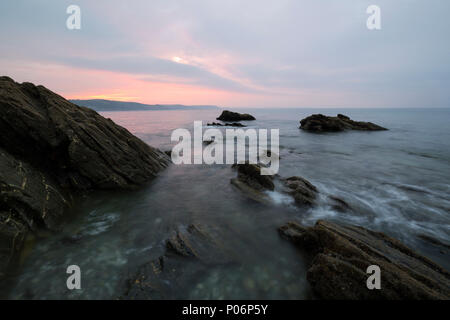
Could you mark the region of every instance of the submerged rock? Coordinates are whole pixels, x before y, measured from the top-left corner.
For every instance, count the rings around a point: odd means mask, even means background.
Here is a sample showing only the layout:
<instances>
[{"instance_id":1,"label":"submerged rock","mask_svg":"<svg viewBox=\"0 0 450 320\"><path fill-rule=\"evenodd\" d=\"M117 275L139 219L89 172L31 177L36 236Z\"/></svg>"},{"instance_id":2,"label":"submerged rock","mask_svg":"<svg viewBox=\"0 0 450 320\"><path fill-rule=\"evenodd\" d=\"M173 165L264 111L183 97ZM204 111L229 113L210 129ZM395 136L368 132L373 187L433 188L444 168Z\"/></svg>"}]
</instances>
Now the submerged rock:
<instances>
[{"instance_id":1,"label":"submerged rock","mask_svg":"<svg viewBox=\"0 0 450 320\"><path fill-rule=\"evenodd\" d=\"M344 200L341 198L334 196L328 196L328 197L332 202L332 208L337 211L341 212L345 212L354 211L352 207Z\"/></svg>"},{"instance_id":2,"label":"submerged rock","mask_svg":"<svg viewBox=\"0 0 450 320\"><path fill-rule=\"evenodd\" d=\"M375 124L368 122L361 122L352 120L348 117L344 115L339 114L335 117L326 116L321 114L315 114L301 120L300 123L301 124L300 129L302 129L311 132L337 132L347 130L375 131L386 130L387 129Z\"/></svg>"},{"instance_id":3,"label":"submerged rock","mask_svg":"<svg viewBox=\"0 0 450 320\"><path fill-rule=\"evenodd\" d=\"M30 83L19 84L7 77L0 77L0 245L0 274L21 247L26 231L38 228L55 228L59 219L70 204L71 195L77 192L98 189L127 189L134 188L154 178L158 172L168 165L170 159L162 152L149 146L126 130L109 119L105 119L93 110L75 105L42 86L36 86Z\"/></svg>"},{"instance_id":4,"label":"submerged rock","mask_svg":"<svg viewBox=\"0 0 450 320\"><path fill-rule=\"evenodd\" d=\"M229 122L238 121L245 121L256 120L252 115L248 114L243 114L235 112L224 110L221 115L217 118L216 117L217 120L226 121L231 121Z\"/></svg>"},{"instance_id":5,"label":"submerged rock","mask_svg":"<svg viewBox=\"0 0 450 320\"><path fill-rule=\"evenodd\" d=\"M126 286L124 294L119 298L124 299L174 299L185 298L184 288L190 283L200 280L207 272L211 268L218 265L222 265L233 263L234 259L224 246L213 234L210 227L202 225L196 225L192 224L185 229L179 229L171 236L166 241L166 250L164 254L158 258L139 267L135 273L126 280Z\"/></svg>"},{"instance_id":6,"label":"submerged rock","mask_svg":"<svg viewBox=\"0 0 450 320\"><path fill-rule=\"evenodd\" d=\"M307 278L315 294L323 299L450 299L450 274L438 265L407 247L397 240L379 232L375 232L358 226L340 224L319 220L314 227L306 228L295 222L290 222L279 228L280 234L311 254L314 258L307 273ZM365 273L370 265L378 265L381 270L381 289L368 290L366 282L370 274Z\"/></svg>"}]
</instances>

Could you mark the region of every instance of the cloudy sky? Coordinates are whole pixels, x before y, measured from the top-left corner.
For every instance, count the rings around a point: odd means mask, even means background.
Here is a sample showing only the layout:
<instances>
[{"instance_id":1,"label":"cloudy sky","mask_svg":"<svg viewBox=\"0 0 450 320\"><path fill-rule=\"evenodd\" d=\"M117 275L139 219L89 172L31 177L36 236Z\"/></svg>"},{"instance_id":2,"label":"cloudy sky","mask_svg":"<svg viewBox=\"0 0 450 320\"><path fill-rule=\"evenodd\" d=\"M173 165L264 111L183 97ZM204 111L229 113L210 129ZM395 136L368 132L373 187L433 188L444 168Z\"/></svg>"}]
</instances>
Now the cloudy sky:
<instances>
[{"instance_id":1,"label":"cloudy sky","mask_svg":"<svg viewBox=\"0 0 450 320\"><path fill-rule=\"evenodd\" d=\"M0 5L0 74L9 76L20 82L28 81L44 85L67 98L100 98L166 104L211 104L236 107L450 107L450 1L444 0L154 0L121 1L117 0L82 1L72 0L1 0ZM381 8L382 30L371 31L366 28L367 7L373 3ZM68 30L66 26L66 8L75 3L81 8L81 30Z\"/></svg>"}]
</instances>

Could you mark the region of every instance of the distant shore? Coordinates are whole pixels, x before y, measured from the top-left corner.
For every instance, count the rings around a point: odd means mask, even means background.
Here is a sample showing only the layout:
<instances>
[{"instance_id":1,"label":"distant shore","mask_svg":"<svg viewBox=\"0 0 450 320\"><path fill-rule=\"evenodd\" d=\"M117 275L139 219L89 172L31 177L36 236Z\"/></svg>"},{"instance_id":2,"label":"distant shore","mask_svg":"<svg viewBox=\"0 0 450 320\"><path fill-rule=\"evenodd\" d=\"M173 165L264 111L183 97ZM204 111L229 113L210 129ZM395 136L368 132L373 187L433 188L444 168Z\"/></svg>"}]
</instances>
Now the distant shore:
<instances>
[{"instance_id":1,"label":"distant shore","mask_svg":"<svg viewBox=\"0 0 450 320\"><path fill-rule=\"evenodd\" d=\"M79 100L75 99L69 101L79 106L87 107L99 112L106 111L144 111L167 110L208 110L221 109L217 106L211 105L183 105L179 104L167 105L157 104L153 105L145 104L134 102L130 102L107 100L101 99Z\"/></svg>"}]
</instances>

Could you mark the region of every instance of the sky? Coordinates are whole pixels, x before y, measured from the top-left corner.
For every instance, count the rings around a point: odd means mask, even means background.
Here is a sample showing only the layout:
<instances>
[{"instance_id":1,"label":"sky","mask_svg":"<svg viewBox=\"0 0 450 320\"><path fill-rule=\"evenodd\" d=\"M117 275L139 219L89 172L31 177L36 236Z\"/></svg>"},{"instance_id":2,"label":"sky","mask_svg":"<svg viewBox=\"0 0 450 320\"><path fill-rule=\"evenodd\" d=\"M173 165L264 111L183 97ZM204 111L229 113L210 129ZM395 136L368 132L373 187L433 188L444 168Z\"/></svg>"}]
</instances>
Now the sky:
<instances>
[{"instance_id":1,"label":"sky","mask_svg":"<svg viewBox=\"0 0 450 320\"><path fill-rule=\"evenodd\" d=\"M72 1L60 0L1 0L0 5L0 74L9 76L17 81L41 84L67 98L74 99L106 99L157 104L214 105L231 107L450 107L450 1L444 0L170 0L96 0ZM67 7L74 4L81 8L81 30L70 30L66 27ZM365 24L369 16L365 11L372 4L381 8L381 30L369 30Z\"/></svg>"}]
</instances>

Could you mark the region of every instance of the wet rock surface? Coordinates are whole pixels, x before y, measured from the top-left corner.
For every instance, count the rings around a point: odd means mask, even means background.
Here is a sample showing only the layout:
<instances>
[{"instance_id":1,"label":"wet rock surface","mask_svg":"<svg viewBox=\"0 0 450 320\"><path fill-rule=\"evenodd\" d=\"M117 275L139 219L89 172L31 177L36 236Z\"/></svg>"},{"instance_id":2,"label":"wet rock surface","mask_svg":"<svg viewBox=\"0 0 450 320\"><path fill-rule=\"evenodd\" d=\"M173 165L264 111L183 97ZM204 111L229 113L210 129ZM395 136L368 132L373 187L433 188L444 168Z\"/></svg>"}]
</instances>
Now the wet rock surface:
<instances>
[{"instance_id":1,"label":"wet rock surface","mask_svg":"<svg viewBox=\"0 0 450 320\"><path fill-rule=\"evenodd\" d=\"M367 122L355 121L344 115L339 114L335 117L326 116L321 114L315 114L300 120L300 129L311 132L317 132L315 133L326 132L338 132L346 130L374 131L378 131L387 130L387 129L373 123Z\"/></svg>"},{"instance_id":2,"label":"wet rock surface","mask_svg":"<svg viewBox=\"0 0 450 320\"><path fill-rule=\"evenodd\" d=\"M307 180L301 177L295 176L285 179L278 176L265 175L261 175L261 166L257 164L251 164L247 163L243 164L236 164L232 167L237 169L237 178L231 179L231 183L236 187L247 197L258 202L265 204L273 204L266 192L267 191L276 191L276 181L280 182L282 187L277 189L281 192L289 194L294 200L296 205L303 207L313 206L317 197L318 191L316 187Z\"/></svg>"},{"instance_id":3,"label":"wet rock surface","mask_svg":"<svg viewBox=\"0 0 450 320\"><path fill-rule=\"evenodd\" d=\"M255 201L265 204L270 204L271 202L265 191L272 191L275 189L275 185L273 181L273 176L265 175L261 175L261 169L260 165L254 164L236 164L232 166L237 170L237 177L230 180L231 184L233 185L247 197Z\"/></svg>"},{"instance_id":4,"label":"wet rock surface","mask_svg":"<svg viewBox=\"0 0 450 320\"><path fill-rule=\"evenodd\" d=\"M166 247L165 254L154 260L141 266L135 273L126 280L125 291L120 299L148 299L152 300L157 299L174 299L185 297L182 288L186 288L186 283L201 279L210 268L218 265L233 264L233 258L227 250L214 234L209 226L193 224L184 229L182 227L166 240Z\"/></svg>"},{"instance_id":5,"label":"wet rock surface","mask_svg":"<svg viewBox=\"0 0 450 320\"><path fill-rule=\"evenodd\" d=\"M314 227L304 227L296 222L290 222L279 228L280 234L304 250L310 253L313 258L307 274L307 279L317 297L324 299L444 299L450 299L450 274L438 265L407 247L397 240L382 233L369 230L359 226L340 224L319 220ZM369 276L366 272L369 265L378 265L381 270L381 290L368 290L366 283Z\"/></svg>"},{"instance_id":6,"label":"wet rock surface","mask_svg":"<svg viewBox=\"0 0 450 320\"><path fill-rule=\"evenodd\" d=\"M248 114L243 114L235 112L224 110L221 115L217 118L216 119L218 120L230 122L239 121L247 121L256 120L252 115Z\"/></svg>"},{"instance_id":7,"label":"wet rock surface","mask_svg":"<svg viewBox=\"0 0 450 320\"><path fill-rule=\"evenodd\" d=\"M163 152L149 146L122 127L101 116L93 110L75 105L42 86L36 86L30 83L19 84L7 77L0 77L0 276L20 249L26 233L37 228L55 229L59 219L70 205L72 196L77 193L98 189L132 189L154 178L158 172L168 165L169 159Z\"/></svg>"},{"instance_id":8,"label":"wet rock surface","mask_svg":"<svg viewBox=\"0 0 450 320\"><path fill-rule=\"evenodd\" d=\"M288 178L284 181L286 186L288 187L290 191L288 193L292 195L294 199L296 204L300 206L311 206L315 204L316 197L318 192L317 188L304 178L296 176Z\"/></svg>"},{"instance_id":9,"label":"wet rock surface","mask_svg":"<svg viewBox=\"0 0 450 320\"><path fill-rule=\"evenodd\" d=\"M339 212L347 212L354 211L354 209L346 201L339 197L333 196L328 196L328 197L331 201L331 205L333 209Z\"/></svg>"}]
</instances>

